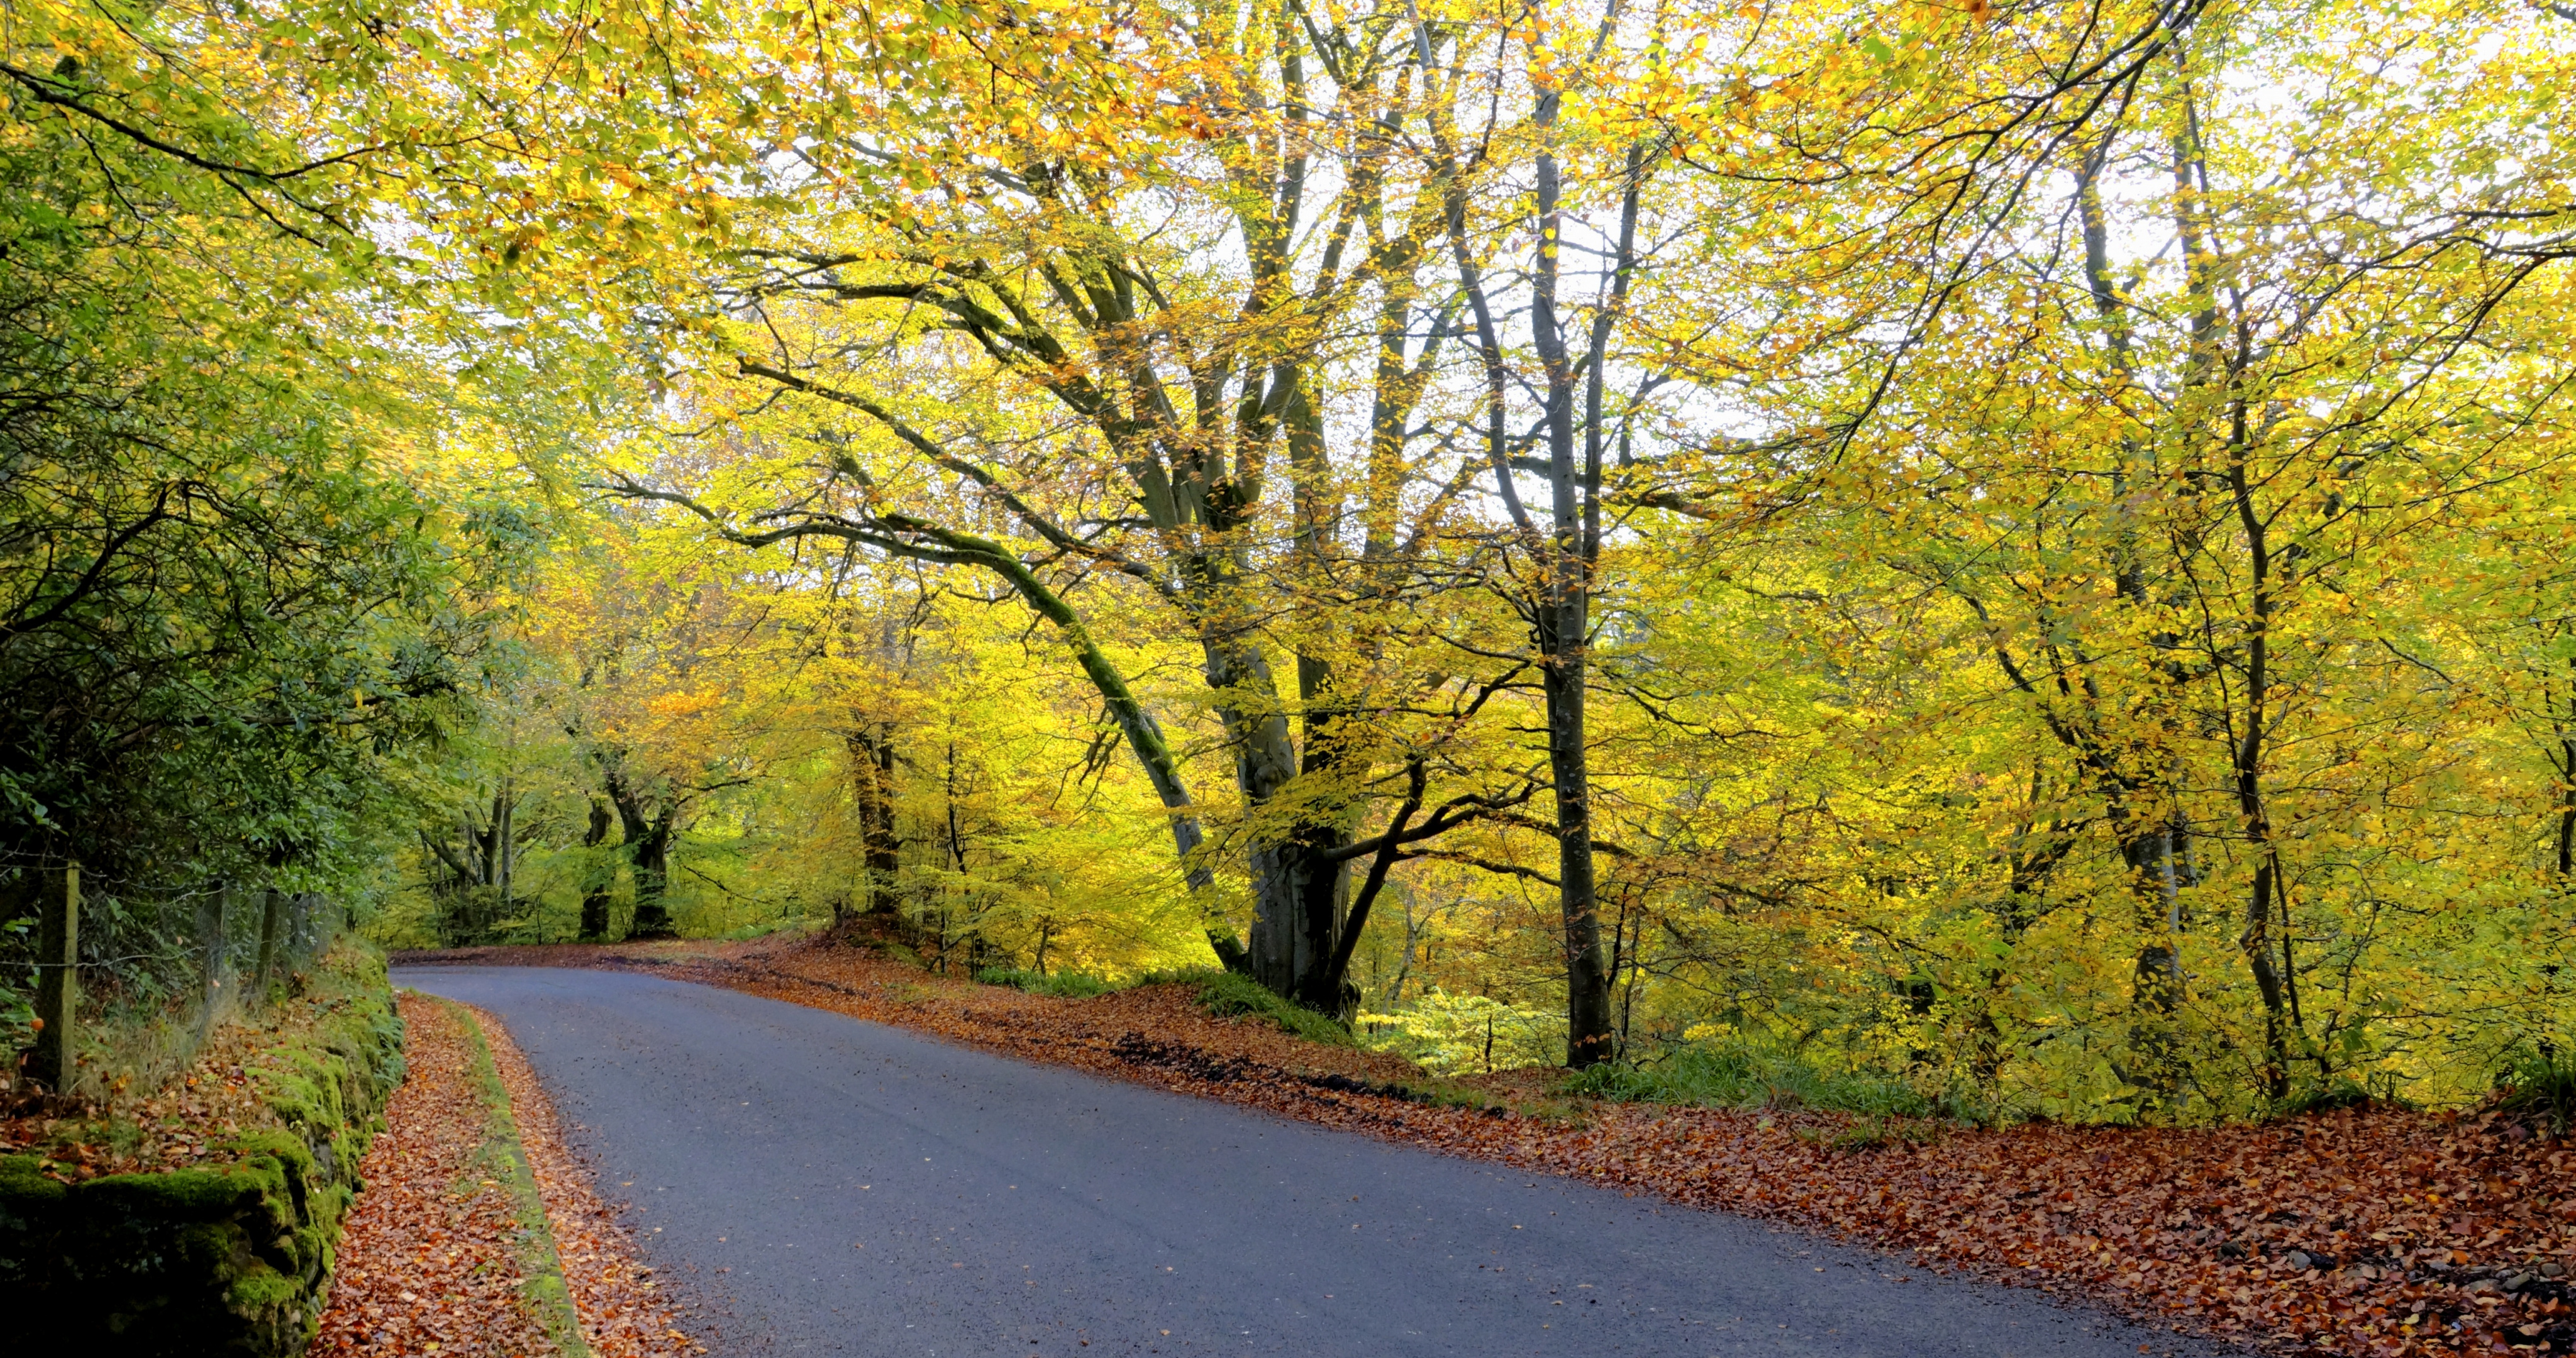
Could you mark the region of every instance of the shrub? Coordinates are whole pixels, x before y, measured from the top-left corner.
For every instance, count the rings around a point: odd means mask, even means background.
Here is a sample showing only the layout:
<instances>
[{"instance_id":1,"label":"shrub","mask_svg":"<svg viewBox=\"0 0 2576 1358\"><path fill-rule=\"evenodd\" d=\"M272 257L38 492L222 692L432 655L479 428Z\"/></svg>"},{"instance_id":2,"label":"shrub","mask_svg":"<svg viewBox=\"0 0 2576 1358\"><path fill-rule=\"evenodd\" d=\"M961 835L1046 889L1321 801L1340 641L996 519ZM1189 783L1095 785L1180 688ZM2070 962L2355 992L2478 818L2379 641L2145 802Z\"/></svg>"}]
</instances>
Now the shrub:
<instances>
[{"instance_id":1,"label":"shrub","mask_svg":"<svg viewBox=\"0 0 2576 1358\"><path fill-rule=\"evenodd\" d=\"M1400 1010L1361 1014L1370 1035L1367 1046L1395 1051L1434 1071L1444 1074L1471 1074L1561 1064L1566 1046L1565 1019L1561 1013L1507 1002L1480 995L1454 995L1430 989Z\"/></svg>"},{"instance_id":2,"label":"shrub","mask_svg":"<svg viewBox=\"0 0 2576 1358\"><path fill-rule=\"evenodd\" d=\"M1112 993L1119 988L1104 979L1075 972L1060 972L1048 974L1020 968L991 967L976 971L974 979L983 984L1008 987L1036 994L1065 998L1089 998Z\"/></svg>"},{"instance_id":3,"label":"shrub","mask_svg":"<svg viewBox=\"0 0 2576 1358\"><path fill-rule=\"evenodd\" d=\"M1799 1139L1840 1151L1853 1152L1880 1149L1898 1142L1927 1144L1938 1139L1937 1125L1921 1120L1864 1115L1856 1118L1841 1129L1805 1128L1796 1132Z\"/></svg>"},{"instance_id":4,"label":"shrub","mask_svg":"<svg viewBox=\"0 0 2576 1358\"><path fill-rule=\"evenodd\" d=\"M1334 1018L1304 1008L1273 993L1248 977L1215 968L1196 968L1187 970L1149 973L1137 980L1138 985L1174 984L1195 986L1197 1003L1206 1011L1217 1016L1249 1016L1264 1019L1280 1030L1313 1042L1342 1046L1356 1045L1350 1029Z\"/></svg>"},{"instance_id":5,"label":"shrub","mask_svg":"<svg viewBox=\"0 0 2576 1358\"><path fill-rule=\"evenodd\" d=\"M2375 1105L2411 1106L2394 1096L2392 1080L2389 1088L2377 1093L2347 1077L2337 1076L2330 1083L2298 1089L2272 1109L2271 1117L2288 1118L2349 1108L2368 1108Z\"/></svg>"},{"instance_id":6,"label":"shrub","mask_svg":"<svg viewBox=\"0 0 2576 1358\"><path fill-rule=\"evenodd\" d=\"M2508 1064L2499 1081L2498 1108L2547 1128L2550 1134L2563 1136L2576 1121L2576 1052L2552 1052L2527 1049Z\"/></svg>"},{"instance_id":7,"label":"shrub","mask_svg":"<svg viewBox=\"0 0 2576 1358\"><path fill-rule=\"evenodd\" d=\"M1954 1090L1928 1090L1903 1072L1829 1069L1797 1053L1739 1041L1699 1043L1669 1049L1645 1063L1609 1063L1569 1075L1561 1088L1564 1093L1623 1102L1646 1102L1724 1107L1804 1107L1846 1112L1879 1119L1940 1117L1983 1122L1982 1112Z\"/></svg>"}]
</instances>

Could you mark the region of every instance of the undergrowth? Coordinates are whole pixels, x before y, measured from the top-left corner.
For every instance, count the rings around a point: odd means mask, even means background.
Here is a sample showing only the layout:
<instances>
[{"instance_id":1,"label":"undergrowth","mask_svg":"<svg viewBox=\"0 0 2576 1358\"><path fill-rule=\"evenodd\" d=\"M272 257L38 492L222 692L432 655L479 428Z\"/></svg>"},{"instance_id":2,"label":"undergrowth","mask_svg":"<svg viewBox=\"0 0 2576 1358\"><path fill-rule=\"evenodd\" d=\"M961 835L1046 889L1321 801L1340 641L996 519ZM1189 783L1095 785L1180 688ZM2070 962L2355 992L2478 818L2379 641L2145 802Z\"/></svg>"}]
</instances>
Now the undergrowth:
<instances>
[{"instance_id":1,"label":"undergrowth","mask_svg":"<svg viewBox=\"0 0 2576 1358\"><path fill-rule=\"evenodd\" d=\"M756 921L714 934L713 937L726 941L749 941L784 933L796 933L809 934L822 932L830 927L829 919L813 919L798 917L785 917L764 921Z\"/></svg>"},{"instance_id":2,"label":"undergrowth","mask_svg":"<svg viewBox=\"0 0 2576 1358\"><path fill-rule=\"evenodd\" d=\"M2527 1049L2508 1064L2500 1079L2497 1105L2501 1110L2547 1128L2550 1135L2563 1136L2576 1124L2576 1052L2553 1052Z\"/></svg>"},{"instance_id":3,"label":"undergrowth","mask_svg":"<svg viewBox=\"0 0 2576 1358\"><path fill-rule=\"evenodd\" d=\"M1091 998L1147 985L1186 985L1194 987L1199 1007L1216 1016L1248 1016L1263 1019L1282 1031L1314 1042L1342 1046L1355 1045L1350 1029L1330 1017L1315 1013L1277 996L1249 978L1214 967L1150 972L1122 984L1078 972L1039 973L1028 969L996 967L976 971L973 979L984 984L1010 987L1030 993L1063 998Z\"/></svg>"},{"instance_id":4,"label":"undergrowth","mask_svg":"<svg viewBox=\"0 0 2576 1358\"><path fill-rule=\"evenodd\" d=\"M2366 1109L2379 1106L2410 1108L2414 1106L2395 1094L2393 1080L2388 1088L2375 1090L2346 1076L2338 1075L2328 1083L2300 1088L2274 1106L2268 1115L2269 1119L2283 1119L2346 1109Z\"/></svg>"},{"instance_id":5,"label":"undergrowth","mask_svg":"<svg viewBox=\"0 0 2576 1358\"><path fill-rule=\"evenodd\" d=\"M1089 998L1114 992L1118 987L1103 979L1077 972L1042 973L1020 968L990 967L975 972L974 980L984 984L1009 987L1030 993L1063 998Z\"/></svg>"},{"instance_id":6,"label":"undergrowth","mask_svg":"<svg viewBox=\"0 0 2576 1358\"><path fill-rule=\"evenodd\" d=\"M1941 1123L1927 1119L1862 1115L1840 1129L1804 1128L1795 1133L1801 1140L1843 1151L1875 1150L1897 1143L1928 1144L1939 1139Z\"/></svg>"},{"instance_id":7,"label":"undergrowth","mask_svg":"<svg viewBox=\"0 0 2576 1358\"><path fill-rule=\"evenodd\" d=\"M1792 1053L1767 1050L1747 1044L1696 1044L1672 1049L1645 1063L1605 1063L1568 1075L1560 1087L1562 1093L1619 1102L1641 1102L1731 1108L1812 1108L1850 1113L1878 1120L1937 1118L1984 1122L1982 1111L1952 1091L1929 1091L1902 1075L1884 1071L1831 1071Z\"/></svg>"},{"instance_id":8,"label":"undergrowth","mask_svg":"<svg viewBox=\"0 0 2576 1358\"><path fill-rule=\"evenodd\" d=\"M1215 968L1197 968L1188 970L1149 973L1139 979L1136 985L1181 984L1196 986L1196 1000L1205 1011L1218 1016L1253 1016L1267 1021L1282 1031L1313 1042L1341 1046L1357 1045L1351 1031L1337 1020L1304 1008L1274 994L1248 977Z\"/></svg>"}]
</instances>

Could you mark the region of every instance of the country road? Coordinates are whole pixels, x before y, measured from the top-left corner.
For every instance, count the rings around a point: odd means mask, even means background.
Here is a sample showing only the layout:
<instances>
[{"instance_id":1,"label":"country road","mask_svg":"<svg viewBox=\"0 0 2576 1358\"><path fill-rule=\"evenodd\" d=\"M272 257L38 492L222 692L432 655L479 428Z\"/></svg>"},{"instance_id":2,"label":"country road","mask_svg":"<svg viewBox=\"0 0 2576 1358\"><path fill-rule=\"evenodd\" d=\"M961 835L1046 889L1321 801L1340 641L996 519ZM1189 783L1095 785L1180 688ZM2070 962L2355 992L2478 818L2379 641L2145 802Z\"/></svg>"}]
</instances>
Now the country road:
<instances>
[{"instance_id":1,"label":"country road","mask_svg":"<svg viewBox=\"0 0 2576 1358\"><path fill-rule=\"evenodd\" d=\"M594 1164L604 1198L630 1203L650 1261L715 1323L717 1353L753 1355L1496 1355L2082 1355L2104 1358L2229 1352L2003 1288L1934 1278L1883 1257L1712 1214L1307 1126L1220 1104L991 1055L887 1026L704 986L624 973L526 968L397 968L396 983L482 1006L500 1015L555 1098L568 1140Z\"/></svg>"}]
</instances>

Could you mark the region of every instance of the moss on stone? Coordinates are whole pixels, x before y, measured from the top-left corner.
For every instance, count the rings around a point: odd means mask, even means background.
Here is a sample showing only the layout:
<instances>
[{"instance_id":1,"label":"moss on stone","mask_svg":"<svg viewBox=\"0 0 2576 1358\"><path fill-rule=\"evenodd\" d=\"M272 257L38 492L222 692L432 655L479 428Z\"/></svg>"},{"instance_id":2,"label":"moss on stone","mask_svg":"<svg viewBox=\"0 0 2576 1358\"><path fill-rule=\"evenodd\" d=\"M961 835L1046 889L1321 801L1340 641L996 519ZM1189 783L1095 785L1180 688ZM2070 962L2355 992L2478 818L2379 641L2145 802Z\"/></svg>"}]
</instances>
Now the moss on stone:
<instances>
[{"instance_id":1,"label":"moss on stone","mask_svg":"<svg viewBox=\"0 0 2576 1358\"><path fill-rule=\"evenodd\" d=\"M157 1214L177 1219L196 1219L250 1210L263 1202L276 1187L275 1178L246 1165L211 1169L188 1169L155 1173L108 1176L78 1185L77 1191L92 1203L91 1211L117 1210L140 1216Z\"/></svg>"},{"instance_id":2,"label":"moss on stone","mask_svg":"<svg viewBox=\"0 0 2576 1358\"><path fill-rule=\"evenodd\" d=\"M67 1186L40 1173L41 1159L32 1155L19 1154L0 1157L0 1214L5 1214L13 1204L23 1201L32 1206L46 1206L59 1201L68 1191Z\"/></svg>"},{"instance_id":3,"label":"moss on stone","mask_svg":"<svg viewBox=\"0 0 2576 1358\"><path fill-rule=\"evenodd\" d=\"M52 1317L55 1333L91 1344L95 1358L129 1355L228 1354L275 1358L303 1352L318 1327L343 1217L357 1189L355 1170L402 1070L401 1029L380 955L353 945L338 949L314 977L307 1020L288 1026L286 1044L247 1069L277 1122L224 1145L230 1163L192 1169L110 1176L67 1185L43 1175L36 1156L0 1157L0 1311Z\"/></svg>"}]
</instances>

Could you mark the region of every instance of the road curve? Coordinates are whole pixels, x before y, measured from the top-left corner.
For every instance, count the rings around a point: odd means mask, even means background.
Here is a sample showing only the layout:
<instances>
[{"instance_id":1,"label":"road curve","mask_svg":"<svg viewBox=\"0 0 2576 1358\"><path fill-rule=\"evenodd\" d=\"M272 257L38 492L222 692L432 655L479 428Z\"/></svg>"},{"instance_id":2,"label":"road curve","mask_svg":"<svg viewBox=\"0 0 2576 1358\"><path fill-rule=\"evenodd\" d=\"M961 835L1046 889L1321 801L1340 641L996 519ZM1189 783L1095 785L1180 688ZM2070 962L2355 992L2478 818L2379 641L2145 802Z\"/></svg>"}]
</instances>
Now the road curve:
<instances>
[{"instance_id":1,"label":"road curve","mask_svg":"<svg viewBox=\"0 0 2576 1358\"><path fill-rule=\"evenodd\" d=\"M1005 1058L821 1010L631 973L528 968L397 968L395 982L499 1013L556 1101L569 1140L591 1160L606 1199L630 1203L650 1261L716 1321L718 1353L756 1355L1354 1355L1970 1355L2111 1358L2224 1351L2005 1288L1935 1278L1876 1256L1736 1219L1300 1124L1225 1105Z\"/></svg>"}]
</instances>

